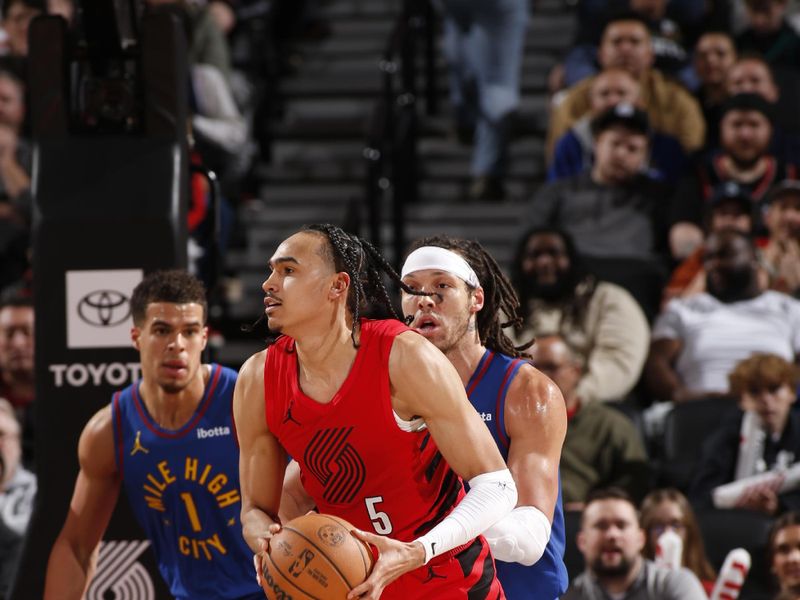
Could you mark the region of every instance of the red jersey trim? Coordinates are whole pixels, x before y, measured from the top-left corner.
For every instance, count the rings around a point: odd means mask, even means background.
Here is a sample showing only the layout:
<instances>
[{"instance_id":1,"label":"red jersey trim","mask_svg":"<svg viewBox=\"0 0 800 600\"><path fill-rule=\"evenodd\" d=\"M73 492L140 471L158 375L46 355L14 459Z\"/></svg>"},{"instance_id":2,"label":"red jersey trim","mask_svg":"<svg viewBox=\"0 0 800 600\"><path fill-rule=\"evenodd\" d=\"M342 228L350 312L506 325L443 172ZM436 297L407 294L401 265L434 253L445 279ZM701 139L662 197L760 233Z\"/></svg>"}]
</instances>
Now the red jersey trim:
<instances>
[{"instance_id":1,"label":"red jersey trim","mask_svg":"<svg viewBox=\"0 0 800 600\"><path fill-rule=\"evenodd\" d=\"M210 401L220 378L222 369L217 365L211 365L212 373L210 381L204 392L204 396L199 406L194 415L189 422L176 431L170 431L162 428L154 421L144 405L139 394L138 385L134 385L132 389L135 407L146 427L152 432L160 437L170 439L179 439L192 431L202 418L210 405Z\"/></svg>"},{"instance_id":2,"label":"red jersey trim","mask_svg":"<svg viewBox=\"0 0 800 600\"><path fill-rule=\"evenodd\" d=\"M483 359L483 363L480 367L477 373L474 374L472 379L468 382L468 386L466 392L469 398L484 376L492 362L494 358L494 352L487 350L487 354Z\"/></svg>"},{"instance_id":3,"label":"red jersey trim","mask_svg":"<svg viewBox=\"0 0 800 600\"><path fill-rule=\"evenodd\" d=\"M517 371L518 366L524 361L516 359L508 365L502 382L499 388L496 402L497 428L498 438L507 451L510 445L510 440L505 429L504 420L504 405L502 402L505 397L510 380Z\"/></svg>"},{"instance_id":4,"label":"red jersey trim","mask_svg":"<svg viewBox=\"0 0 800 600\"><path fill-rule=\"evenodd\" d=\"M119 400L121 392L117 391L113 396L112 403L114 417L113 424L116 433L115 440L117 460L117 467L121 478L124 478L123 436L121 410L119 404Z\"/></svg>"}]
</instances>

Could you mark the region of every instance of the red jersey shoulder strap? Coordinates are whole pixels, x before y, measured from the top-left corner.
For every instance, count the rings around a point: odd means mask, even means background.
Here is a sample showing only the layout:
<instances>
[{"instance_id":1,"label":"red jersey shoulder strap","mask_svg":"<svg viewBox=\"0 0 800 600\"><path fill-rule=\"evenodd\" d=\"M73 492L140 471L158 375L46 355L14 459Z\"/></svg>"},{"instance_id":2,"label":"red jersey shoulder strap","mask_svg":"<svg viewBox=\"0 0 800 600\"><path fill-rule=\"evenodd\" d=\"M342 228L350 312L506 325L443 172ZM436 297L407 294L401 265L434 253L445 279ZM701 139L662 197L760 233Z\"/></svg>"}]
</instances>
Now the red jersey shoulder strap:
<instances>
[{"instance_id":1,"label":"red jersey shoulder strap","mask_svg":"<svg viewBox=\"0 0 800 600\"><path fill-rule=\"evenodd\" d=\"M379 344L380 354L388 359L392 345L396 336L406 331L413 331L403 323L395 319L384 319L380 320L362 319L361 324L361 333L360 344L365 347L369 344L377 342Z\"/></svg>"},{"instance_id":2,"label":"red jersey shoulder strap","mask_svg":"<svg viewBox=\"0 0 800 600\"><path fill-rule=\"evenodd\" d=\"M263 374L265 413L266 423L269 430L275 434L278 430L289 394L284 377L288 365L296 359L293 349L293 340L283 335L267 348Z\"/></svg>"}]
</instances>

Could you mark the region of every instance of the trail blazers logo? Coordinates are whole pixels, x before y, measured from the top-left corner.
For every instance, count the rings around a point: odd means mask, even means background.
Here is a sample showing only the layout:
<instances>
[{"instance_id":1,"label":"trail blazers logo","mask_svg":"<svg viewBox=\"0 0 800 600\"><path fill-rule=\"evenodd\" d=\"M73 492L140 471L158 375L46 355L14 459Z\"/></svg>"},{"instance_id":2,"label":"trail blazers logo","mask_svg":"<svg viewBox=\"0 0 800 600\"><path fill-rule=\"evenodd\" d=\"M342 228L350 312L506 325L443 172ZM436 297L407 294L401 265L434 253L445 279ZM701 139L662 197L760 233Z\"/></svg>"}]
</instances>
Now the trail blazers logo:
<instances>
[{"instance_id":1,"label":"trail blazers logo","mask_svg":"<svg viewBox=\"0 0 800 600\"><path fill-rule=\"evenodd\" d=\"M354 448L346 441L354 428L335 428L321 430L315 434L305 451L304 460L310 472L325 488L323 498L327 501L334 504L347 504L353 500L365 482L366 470L363 460Z\"/></svg>"},{"instance_id":2,"label":"trail blazers logo","mask_svg":"<svg viewBox=\"0 0 800 600\"><path fill-rule=\"evenodd\" d=\"M136 561L150 545L149 541L116 541L102 542L100 550L96 573L86 594L86 600L104 600L111 598L118 600L155 600L154 584L149 573L143 565Z\"/></svg>"}]
</instances>

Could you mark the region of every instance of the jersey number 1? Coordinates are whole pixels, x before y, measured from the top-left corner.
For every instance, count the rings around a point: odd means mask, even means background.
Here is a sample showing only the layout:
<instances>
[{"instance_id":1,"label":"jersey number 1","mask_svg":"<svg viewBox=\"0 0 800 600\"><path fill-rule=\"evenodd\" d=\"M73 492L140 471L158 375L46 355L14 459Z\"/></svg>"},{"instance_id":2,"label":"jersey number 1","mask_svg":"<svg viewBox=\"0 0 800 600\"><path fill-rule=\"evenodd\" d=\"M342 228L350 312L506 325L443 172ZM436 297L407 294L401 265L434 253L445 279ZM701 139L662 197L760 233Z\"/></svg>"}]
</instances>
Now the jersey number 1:
<instances>
[{"instance_id":1,"label":"jersey number 1","mask_svg":"<svg viewBox=\"0 0 800 600\"><path fill-rule=\"evenodd\" d=\"M376 510L376 505L384 501L383 500L382 496L365 497L365 502L370 520L376 533L382 535L387 535L393 532L393 528L390 519L387 513Z\"/></svg>"},{"instance_id":2,"label":"jersey number 1","mask_svg":"<svg viewBox=\"0 0 800 600\"><path fill-rule=\"evenodd\" d=\"M185 505L192 528L196 533L202 530L197 510L191 494L187 492L179 494Z\"/></svg>"}]
</instances>

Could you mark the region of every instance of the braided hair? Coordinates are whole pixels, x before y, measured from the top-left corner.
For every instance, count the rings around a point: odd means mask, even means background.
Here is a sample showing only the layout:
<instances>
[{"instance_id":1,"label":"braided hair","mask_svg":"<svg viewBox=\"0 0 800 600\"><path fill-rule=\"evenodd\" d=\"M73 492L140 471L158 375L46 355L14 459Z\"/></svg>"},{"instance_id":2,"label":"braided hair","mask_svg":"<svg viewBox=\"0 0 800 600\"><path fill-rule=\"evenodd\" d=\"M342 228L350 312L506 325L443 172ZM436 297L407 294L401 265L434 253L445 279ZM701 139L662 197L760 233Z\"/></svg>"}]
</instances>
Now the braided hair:
<instances>
[{"instance_id":1,"label":"braided hair","mask_svg":"<svg viewBox=\"0 0 800 600\"><path fill-rule=\"evenodd\" d=\"M519 328L522 323L519 299L513 287L495 260L477 241L451 237L446 235L438 235L420 239L413 243L411 250L426 246L434 246L455 252L464 258L475 272L484 291L484 306L476 315L479 338L482 344L491 350L515 357L528 356L523 352L532 345L532 341L517 347L502 330L509 327ZM466 284L470 292L476 288ZM503 322L503 317L509 317L509 321Z\"/></svg>"},{"instance_id":2,"label":"braided hair","mask_svg":"<svg viewBox=\"0 0 800 600\"><path fill-rule=\"evenodd\" d=\"M385 274L407 293L418 295L428 295L412 289L403 283L399 275L389 263L370 242L330 224L315 224L302 227L301 232L312 232L324 236L328 243L323 245L323 252L332 263L336 272L346 272L350 278L350 287L348 291L347 306L353 318L351 337L355 348L359 347L360 316L367 305L378 305L387 311L393 319L402 320L395 309L391 296L384 283L383 276Z\"/></svg>"}]
</instances>

